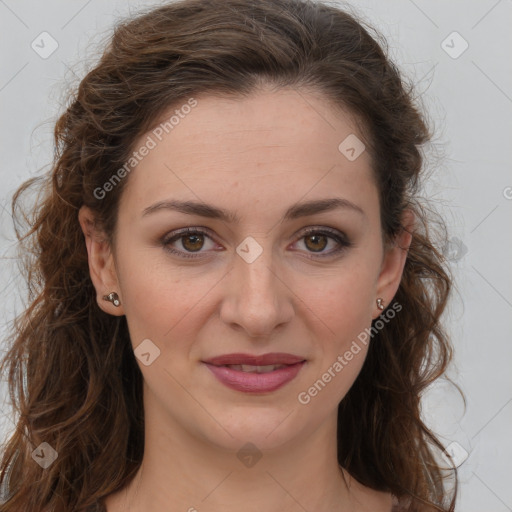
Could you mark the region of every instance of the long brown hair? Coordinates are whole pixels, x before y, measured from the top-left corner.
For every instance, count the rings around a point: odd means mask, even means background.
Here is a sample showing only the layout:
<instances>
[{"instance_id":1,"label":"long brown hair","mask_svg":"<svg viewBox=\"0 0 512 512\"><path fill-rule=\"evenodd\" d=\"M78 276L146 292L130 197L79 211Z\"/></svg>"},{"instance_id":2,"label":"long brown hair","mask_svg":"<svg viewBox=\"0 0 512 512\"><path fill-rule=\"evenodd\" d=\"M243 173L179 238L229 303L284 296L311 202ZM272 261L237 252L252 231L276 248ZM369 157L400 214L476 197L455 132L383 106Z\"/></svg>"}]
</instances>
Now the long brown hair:
<instances>
[{"instance_id":1,"label":"long brown hair","mask_svg":"<svg viewBox=\"0 0 512 512\"><path fill-rule=\"evenodd\" d=\"M440 250L444 225L437 214L418 199L423 168L422 146L432 137L419 107L415 104L413 88L386 55L385 45L378 33L342 10L323 3L296 0L185 0L150 9L118 25L98 64L84 77L55 126L55 159L50 174L24 182L13 197L13 214L29 291L29 307L14 321L11 346L0 367L7 377L16 420L16 429L5 446L0 467L0 481L7 490L0 512L85 511L98 500L128 484L140 466L145 448L141 374L132 351L125 317L110 316L99 309L88 269L86 248L78 220L78 210L83 204L91 208L109 240L113 240L120 196L129 177L122 179L104 198L96 192L126 163L132 154L135 143L167 109L203 92L238 96L250 94L261 84L317 90L328 100L352 113L361 124L379 191L383 239L391 242L401 229L400 216L406 207L415 211L418 223L410 246L401 283L394 300L403 307L399 314L376 333L362 370L339 407L338 463L364 485L410 499L410 510L454 511L455 493L447 491L438 456L443 447L420 417L421 392L444 371L451 357L451 346L440 322L453 283ZM46 441L59 455L46 470L32 460L33 451ZM22 196L34 187L41 193L37 204L23 215Z\"/></svg>"}]
</instances>

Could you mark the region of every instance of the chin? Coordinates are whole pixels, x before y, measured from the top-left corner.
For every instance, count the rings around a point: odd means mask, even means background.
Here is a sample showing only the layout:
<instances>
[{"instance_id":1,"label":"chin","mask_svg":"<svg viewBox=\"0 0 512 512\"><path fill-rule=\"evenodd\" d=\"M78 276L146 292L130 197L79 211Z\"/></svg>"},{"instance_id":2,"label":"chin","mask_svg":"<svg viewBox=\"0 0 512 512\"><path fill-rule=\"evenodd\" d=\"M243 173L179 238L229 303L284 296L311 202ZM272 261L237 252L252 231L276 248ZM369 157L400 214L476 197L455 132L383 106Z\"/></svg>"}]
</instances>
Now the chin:
<instances>
[{"instance_id":1,"label":"chin","mask_svg":"<svg viewBox=\"0 0 512 512\"><path fill-rule=\"evenodd\" d=\"M226 407L219 408L219 413L214 416L220 424L216 429L202 433L211 442L224 448L237 451L248 443L255 445L260 450L268 450L277 449L297 438L306 426L298 423L295 411L300 411L299 407L284 407L276 403L274 406L242 405L234 407L230 410Z\"/></svg>"}]
</instances>

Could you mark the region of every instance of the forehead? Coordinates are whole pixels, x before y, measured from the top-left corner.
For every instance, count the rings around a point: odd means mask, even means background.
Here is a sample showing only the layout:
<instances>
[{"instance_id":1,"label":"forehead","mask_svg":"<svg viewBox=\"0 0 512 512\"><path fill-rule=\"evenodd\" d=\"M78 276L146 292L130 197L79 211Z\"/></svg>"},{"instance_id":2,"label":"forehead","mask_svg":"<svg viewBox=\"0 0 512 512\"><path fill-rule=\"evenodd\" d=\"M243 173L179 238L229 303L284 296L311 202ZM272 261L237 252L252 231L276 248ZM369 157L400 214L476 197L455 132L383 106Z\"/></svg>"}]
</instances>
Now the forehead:
<instances>
[{"instance_id":1,"label":"forehead","mask_svg":"<svg viewBox=\"0 0 512 512\"><path fill-rule=\"evenodd\" d=\"M178 195L182 198L224 202L239 198L241 203L249 201L260 206L268 201L295 202L306 194L334 195L335 189L353 196L357 191L375 196L370 157L365 150L354 160L350 160L340 150L340 144L355 137L363 139L352 116L340 109L336 109L321 95L293 89L283 89L276 91L261 91L246 97L231 97L208 95L197 95L193 108L180 108L190 103L186 99L165 112L151 130L138 140L134 147L138 148L151 139L152 148L139 162L131 173L121 201L129 201L133 212L140 212L151 202Z\"/></svg>"}]
</instances>

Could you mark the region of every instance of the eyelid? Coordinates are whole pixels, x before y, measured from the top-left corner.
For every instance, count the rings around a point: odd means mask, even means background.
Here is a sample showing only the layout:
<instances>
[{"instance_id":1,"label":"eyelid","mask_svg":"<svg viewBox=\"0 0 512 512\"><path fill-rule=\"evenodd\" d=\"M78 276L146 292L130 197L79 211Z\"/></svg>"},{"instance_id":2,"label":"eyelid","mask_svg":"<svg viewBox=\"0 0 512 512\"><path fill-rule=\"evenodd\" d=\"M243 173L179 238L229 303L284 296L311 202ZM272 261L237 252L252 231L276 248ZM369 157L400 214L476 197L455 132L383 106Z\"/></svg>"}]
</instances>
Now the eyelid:
<instances>
[{"instance_id":1,"label":"eyelid","mask_svg":"<svg viewBox=\"0 0 512 512\"><path fill-rule=\"evenodd\" d=\"M326 253L319 253L309 252L308 258L313 259L326 258L340 253L354 245L344 232L337 229L326 226L308 226L299 231L294 236L296 240L294 244L311 234L315 234L324 235L333 240L338 244L337 248ZM179 229L166 234L161 238L161 242L165 249L170 252L184 258L203 258L208 251L189 252L174 249L170 247L171 242L177 241L182 237L188 234L201 234L209 238L215 243L217 243L210 229L202 226L193 226Z\"/></svg>"},{"instance_id":2,"label":"eyelid","mask_svg":"<svg viewBox=\"0 0 512 512\"><path fill-rule=\"evenodd\" d=\"M172 231L163 236L160 241L163 246L170 252L174 254L186 255L187 258L202 257L205 253L200 251L195 253L178 250L171 248L170 244L189 234L191 235L196 234L200 234L205 236L217 244L215 238L212 234L211 230L205 227L199 226L192 227L188 227Z\"/></svg>"},{"instance_id":3,"label":"eyelid","mask_svg":"<svg viewBox=\"0 0 512 512\"><path fill-rule=\"evenodd\" d=\"M328 252L322 252L318 253L312 252L307 252L308 256L305 256L310 259L316 259L327 258L339 255L346 250L354 246L354 244L345 233L337 229L324 226L309 226L300 231L298 238L296 243L308 235L315 234L324 235L333 240L338 244L338 247Z\"/></svg>"},{"instance_id":4,"label":"eyelid","mask_svg":"<svg viewBox=\"0 0 512 512\"><path fill-rule=\"evenodd\" d=\"M337 229L326 226L309 226L298 232L301 236L301 238L310 234L318 233L331 235L340 239L348 243L349 241L347 235L343 232Z\"/></svg>"}]
</instances>

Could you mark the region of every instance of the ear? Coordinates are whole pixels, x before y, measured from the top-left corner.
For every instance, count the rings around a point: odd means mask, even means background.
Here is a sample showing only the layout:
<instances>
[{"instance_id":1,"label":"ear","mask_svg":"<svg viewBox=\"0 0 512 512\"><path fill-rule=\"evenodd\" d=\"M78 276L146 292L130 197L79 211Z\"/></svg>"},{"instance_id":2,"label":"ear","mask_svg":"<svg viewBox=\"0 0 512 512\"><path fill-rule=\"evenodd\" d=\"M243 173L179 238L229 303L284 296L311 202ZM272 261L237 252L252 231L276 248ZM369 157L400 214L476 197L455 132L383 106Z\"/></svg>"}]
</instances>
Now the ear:
<instances>
[{"instance_id":1,"label":"ear","mask_svg":"<svg viewBox=\"0 0 512 512\"><path fill-rule=\"evenodd\" d=\"M94 214L91 209L85 206L81 206L78 216L80 225L85 237L85 241L87 250L90 276L96 291L98 305L104 312L117 316L121 316L124 314L122 303L123 303L119 289L119 284L113 254L110 246L104 233L96 227ZM102 298L112 292L116 292L120 297L121 306L116 307L114 304Z\"/></svg>"},{"instance_id":2,"label":"ear","mask_svg":"<svg viewBox=\"0 0 512 512\"><path fill-rule=\"evenodd\" d=\"M416 217L412 210L407 209L402 213L401 224L402 228L393 241L391 245L386 245L380 272L377 282L375 302L379 296L383 299L385 307L390 304L399 287L412 238L412 234L414 230ZM376 307L376 313L373 317L374 320L383 312Z\"/></svg>"}]
</instances>

